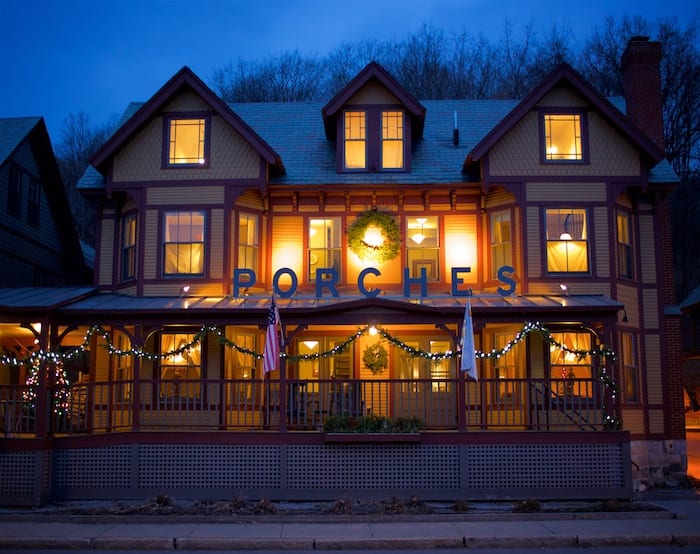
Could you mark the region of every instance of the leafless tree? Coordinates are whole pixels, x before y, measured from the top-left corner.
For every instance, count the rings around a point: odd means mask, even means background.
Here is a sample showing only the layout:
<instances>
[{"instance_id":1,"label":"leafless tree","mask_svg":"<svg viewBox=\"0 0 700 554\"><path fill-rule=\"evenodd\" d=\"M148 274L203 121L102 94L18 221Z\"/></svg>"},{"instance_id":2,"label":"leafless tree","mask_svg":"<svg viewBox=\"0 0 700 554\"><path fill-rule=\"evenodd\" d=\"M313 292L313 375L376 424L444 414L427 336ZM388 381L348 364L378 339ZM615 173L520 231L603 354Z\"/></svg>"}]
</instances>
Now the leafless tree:
<instances>
[{"instance_id":1,"label":"leafless tree","mask_svg":"<svg viewBox=\"0 0 700 554\"><path fill-rule=\"evenodd\" d=\"M64 126L61 132L61 140L56 147L56 155L61 175L79 237L89 245L94 245L95 235L95 215L93 207L79 192L76 188L77 183L83 175L88 164L88 159L116 128L116 123L115 119L102 126L93 126L88 115L83 112L69 114L64 121Z\"/></svg>"}]
</instances>

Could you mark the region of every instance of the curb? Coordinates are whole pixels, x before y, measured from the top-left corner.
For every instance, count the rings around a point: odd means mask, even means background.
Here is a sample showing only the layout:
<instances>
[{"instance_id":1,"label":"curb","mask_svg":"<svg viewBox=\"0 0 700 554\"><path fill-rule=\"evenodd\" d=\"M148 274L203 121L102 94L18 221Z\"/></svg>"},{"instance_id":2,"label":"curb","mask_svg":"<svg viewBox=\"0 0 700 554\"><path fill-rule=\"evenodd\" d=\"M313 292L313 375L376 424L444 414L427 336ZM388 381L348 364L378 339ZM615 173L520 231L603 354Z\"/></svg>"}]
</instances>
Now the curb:
<instances>
[{"instance_id":1,"label":"curb","mask_svg":"<svg viewBox=\"0 0 700 554\"><path fill-rule=\"evenodd\" d=\"M597 547L666 546L679 546L700 545L700 534L683 536L664 534L641 536L583 536L577 535L505 536L481 536L421 539L417 538L365 539L289 539L243 538L193 538L189 537L161 538L116 537L106 538L62 538L58 539L26 538L0 538L0 550L30 550L35 549L58 550L154 550L269 550L273 551L296 550L308 551L319 550L412 550L450 548L555 548L578 547L586 548Z\"/></svg>"}]
</instances>

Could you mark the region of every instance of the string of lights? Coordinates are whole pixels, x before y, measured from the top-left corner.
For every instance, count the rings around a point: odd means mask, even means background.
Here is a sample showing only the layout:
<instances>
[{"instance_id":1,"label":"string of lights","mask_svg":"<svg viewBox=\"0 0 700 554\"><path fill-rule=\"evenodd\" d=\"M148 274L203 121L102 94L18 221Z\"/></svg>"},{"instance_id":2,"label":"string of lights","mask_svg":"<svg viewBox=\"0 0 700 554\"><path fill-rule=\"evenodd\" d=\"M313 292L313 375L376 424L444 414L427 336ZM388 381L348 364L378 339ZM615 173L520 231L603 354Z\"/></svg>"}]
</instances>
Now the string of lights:
<instances>
[{"instance_id":1,"label":"string of lights","mask_svg":"<svg viewBox=\"0 0 700 554\"><path fill-rule=\"evenodd\" d=\"M119 349L113 345L109 332L99 325L90 327L84 337L83 343L64 352L36 351L23 358L5 352L0 358L0 362L4 365L18 366L28 364L35 365L37 361L57 362L72 358L89 349L93 336L99 336L104 342L103 346L112 356L131 356L149 360L161 360L180 355L200 344L209 333L214 334L220 344L258 360L264 358L262 353L241 346L226 337L224 332L218 327L211 325L202 326L190 342L182 344L175 349L165 352L157 353L149 352L141 348ZM436 362L446 359L454 359L461 355L460 350L447 350L443 352L430 352L411 346L381 327L373 325L366 325L330 349L322 352L305 354L287 354L283 352L281 356L290 362L307 361L329 358L343 353L356 341L368 333L377 334L391 345L402 350L412 357L420 358ZM581 360L589 356L599 356L615 359L615 352L601 345L589 350L571 348L555 339L549 329L538 322L526 322L508 343L500 349L493 349L489 351L476 351L476 358L495 360L506 354L531 333L537 333L550 345Z\"/></svg>"}]
</instances>

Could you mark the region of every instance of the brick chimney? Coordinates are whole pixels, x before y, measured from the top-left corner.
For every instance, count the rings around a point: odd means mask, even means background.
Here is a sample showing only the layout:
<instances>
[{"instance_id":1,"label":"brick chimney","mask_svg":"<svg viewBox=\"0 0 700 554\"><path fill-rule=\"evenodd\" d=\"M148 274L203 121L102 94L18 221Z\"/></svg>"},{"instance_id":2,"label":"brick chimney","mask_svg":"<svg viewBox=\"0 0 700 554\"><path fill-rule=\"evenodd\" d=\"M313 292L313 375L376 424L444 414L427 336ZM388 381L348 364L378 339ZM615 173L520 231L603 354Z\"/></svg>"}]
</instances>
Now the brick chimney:
<instances>
[{"instance_id":1,"label":"brick chimney","mask_svg":"<svg viewBox=\"0 0 700 554\"><path fill-rule=\"evenodd\" d=\"M648 41L650 37L636 36L631 38L621 58L621 65L623 76L627 110L627 116L643 131L665 152L665 145L661 90L660 63L662 52L661 43Z\"/></svg>"}]
</instances>

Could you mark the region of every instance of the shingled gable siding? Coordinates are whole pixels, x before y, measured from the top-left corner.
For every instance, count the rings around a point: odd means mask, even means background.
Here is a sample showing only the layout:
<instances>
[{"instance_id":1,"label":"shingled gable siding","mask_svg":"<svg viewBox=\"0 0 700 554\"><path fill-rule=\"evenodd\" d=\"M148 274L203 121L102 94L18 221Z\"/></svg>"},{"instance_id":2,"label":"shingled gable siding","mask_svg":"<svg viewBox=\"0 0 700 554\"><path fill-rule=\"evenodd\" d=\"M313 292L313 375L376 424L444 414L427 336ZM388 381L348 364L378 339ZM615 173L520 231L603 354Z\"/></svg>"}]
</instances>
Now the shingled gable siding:
<instances>
[{"instance_id":1,"label":"shingled gable siding","mask_svg":"<svg viewBox=\"0 0 700 554\"><path fill-rule=\"evenodd\" d=\"M588 177L597 175L614 176L624 176L639 175L640 160L638 152L609 124L595 112L587 112L588 128L589 164L541 164L539 115L536 111L531 111L489 152L489 168L491 176L507 176L536 175L556 177L568 176L573 177ZM538 106L570 107L574 109L586 108L579 98L571 94L563 94L555 90L541 101Z\"/></svg>"},{"instance_id":2,"label":"shingled gable siding","mask_svg":"<svg viewBox=\"0 0 700 554\"><path fill-rule=\"evenodd\" d=\"M356 105L371 104L398 104L401 102L384 87L377 82L371 81L363 87L354 95L349 99L348 104Z\"/></svg>"},{"instance_id":3,"label":"shingled gable siding","mask_svg":"<svg viewBox=\"0 0 700 554\"><path fill-rule=\"evenodd\" d=\"M219 116L213 115L211 119L211 134L210 163L208 168L162 168L163 143L163 117L156 117L126 145L124 149L114 157L113 181L178 181L212 179L260 179L260 165L259 156L252 147ZM196 95L190 93L184 95L164 108L164 112L186 112L208 111L212 109Z\"/></svg>"}]
</instances>

